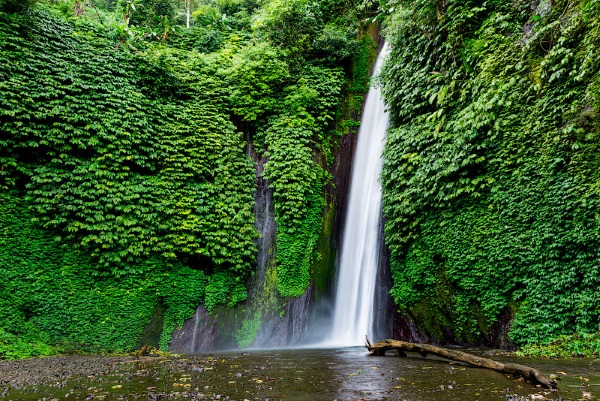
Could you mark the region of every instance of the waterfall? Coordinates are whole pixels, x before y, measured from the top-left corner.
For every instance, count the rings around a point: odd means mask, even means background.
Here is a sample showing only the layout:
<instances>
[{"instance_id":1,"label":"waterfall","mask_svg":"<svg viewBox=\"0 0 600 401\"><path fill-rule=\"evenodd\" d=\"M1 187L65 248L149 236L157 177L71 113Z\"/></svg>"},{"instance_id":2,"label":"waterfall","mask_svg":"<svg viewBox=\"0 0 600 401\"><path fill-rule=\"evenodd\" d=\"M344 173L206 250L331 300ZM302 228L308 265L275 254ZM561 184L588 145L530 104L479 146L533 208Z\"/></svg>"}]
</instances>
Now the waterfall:
<instances>
[{"instance_id":1,"label":"waterfall","mask_svg":"<svg viewBox=\"0 0 600 401\"><path fill-rule=\"evenodd\" d=\"M382 169L382 156L389 119L378 87L372 86L367 95L357 140L350 181L349 195L346 210L336 294L332 320L319 313L317 320L312 322L313 326L309 328L314 291L312 285L302 297L289 300L284 310L284 317L276 316L263 321L252 346L257 348L282 347L300 344L304 347L339 347L363 345L365 333L373 340L374 321L377 287L380 293L387 294L387 289L377 282L381 242L381 213L382 191L379 179ZM252 284L248 302L261 302L265 299L256 296L264 289L267 270L274 267L271 251L275 243L276 228L273 211L272 196L265 181L261 176L266 158L257 158L257 186L255 210L258 231L262 234L258 243L259 253L257 258L259 269ZM193 318L186 321L183 328L176 330L173 334L170 348L171 352L201 352L225 346L233 347L233 343L226 343L228 336L219 333L217 320L201 304ZM374 75L378 73L389 50L385 44L375 64ZM249 146L247 152L256 157ZM276 299L274 294L266 296Z\"/></svg>"},{"instance_id":2,"label":"waterfall","mask_svg":"<svg viewBox=\"0 0 600 401\"><path fill-rule=\"evenodd\" d=\"M368 92L359 130L356 152L353 163L349 199L342 241L342 250L338 275L332 327L326 343L333 346L351 346L364 344L364 335L373 338L373 329L375 292L380 246L380 228L382 197L382 189L379 181L383 162L382 157L386 133L389 123L389 117L378 86L372 86ZM374 75L378 74L385 58L389 52L388 44L384 44L375 65Z\"/></svg>"}]
</instances>

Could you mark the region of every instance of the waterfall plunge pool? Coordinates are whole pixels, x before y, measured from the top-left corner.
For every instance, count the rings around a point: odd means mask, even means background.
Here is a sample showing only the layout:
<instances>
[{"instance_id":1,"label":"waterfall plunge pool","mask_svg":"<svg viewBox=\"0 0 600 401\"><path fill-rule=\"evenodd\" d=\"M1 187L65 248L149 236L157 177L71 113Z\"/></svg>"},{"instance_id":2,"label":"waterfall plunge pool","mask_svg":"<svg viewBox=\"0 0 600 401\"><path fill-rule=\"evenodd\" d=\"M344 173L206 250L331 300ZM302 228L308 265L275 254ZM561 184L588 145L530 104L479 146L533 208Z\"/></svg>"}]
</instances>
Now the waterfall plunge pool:
<instances>
[{"instance_id":1,"label":"waterfall plunge pool","mask_svg":"<svg viewBox=\"0 0 600 401\"><path fill-rule=\"evenodd\" d=\"M172 400L226 400L230 401L259 400L327 401L340 400L405 400L409 401L490 400L591 400L600 398L600 360L584 359L564 359L556 360L494 356L499 361L514 361L536 367L546 374L558 373L564 378L559 384L560 391L550 393L525 382L509 378L499 373L440 360L412 355L406 358L392 356L382 357L370 357L362 346L338 349L300 349L235 351L164 358L103 357L97 356L67 356L0 362L0 400Z\"/></svg>"}]
</instances>

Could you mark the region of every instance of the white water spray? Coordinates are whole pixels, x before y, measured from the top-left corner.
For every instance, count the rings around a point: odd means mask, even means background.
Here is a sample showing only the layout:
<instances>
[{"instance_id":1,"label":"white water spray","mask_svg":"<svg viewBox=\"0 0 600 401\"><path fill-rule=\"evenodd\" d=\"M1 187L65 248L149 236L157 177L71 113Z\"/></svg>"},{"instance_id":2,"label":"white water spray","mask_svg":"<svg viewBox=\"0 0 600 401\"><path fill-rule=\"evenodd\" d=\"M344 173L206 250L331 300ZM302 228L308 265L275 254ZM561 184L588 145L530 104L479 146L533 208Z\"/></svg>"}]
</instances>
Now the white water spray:
<instances>
[{"instance_id":1,"label":"white water spray","mask_svg":"<svg viewBox=\"0 0 600 401\"><path fill-rule=\"evenodd\" d=\"M372 86L368 93L363 113L353 165L349 199L342 242L342 248L334 309L333 324L330 334L325 341L328 346L346 346L363 345L365 334L373 338L373 321L376 283L380 240L379 236L382 199L382 189L379 181L383 162L382 157L389 120L379 86ZM388 45L384 44L375 65L374 75L378 74L389 51Z\"/></svg>"}]
</instances>

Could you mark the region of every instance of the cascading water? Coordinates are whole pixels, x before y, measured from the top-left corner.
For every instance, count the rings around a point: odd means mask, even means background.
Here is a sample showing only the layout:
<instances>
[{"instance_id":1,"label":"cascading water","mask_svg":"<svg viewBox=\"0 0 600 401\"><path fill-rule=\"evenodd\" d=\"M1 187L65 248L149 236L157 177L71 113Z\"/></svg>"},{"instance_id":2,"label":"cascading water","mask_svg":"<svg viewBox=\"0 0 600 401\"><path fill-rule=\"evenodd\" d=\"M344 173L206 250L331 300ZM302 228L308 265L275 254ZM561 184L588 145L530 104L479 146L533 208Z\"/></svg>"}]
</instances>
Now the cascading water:
<instances>
[{"instance_id":1,"label":"cascading water","mask_svg":"<svg viewBox=\"0 0 600 401\"><path fill-rule=\"evenodd\" d=\"M347 205L333 318L331 328L323 336L323 320L319 320L313 328L308 329L313 292L312 287L301 297L289 301L286 306L283 320L280 316L262 322L252 347L284 347L293 344L301 344L305 347L341 347L362 345L365 333L373 340L373 334L376 297L376 286L381 248L380 228L382 192L379 178L382 168L382 154L389 120L379 87L372 87L367 95L353 163L349 197ZM216 319L201 305L192 319L186 321L183 328L174 332L170 348L172 352L200 352L230 345L223 343ZM275 242L275 223L273 217L271 198L266 182L261 178L258 182L255 211L262 239L259 243L258 272L250 297L250 302L262 290L271 256L271 248ZM389 49L385 44L375 64L374 75L378 73ZM258 159L259 177L265 161ZM380 292L388 292L377 282ZM308 330L309 338L305 338Z\"/></svg>"},{"instance_id":2,"label":"cascading water","mask_svg":"<svg viewBox=\"0 0 600 401\"><path fill-rule=\"evenodd\" d=\"M350 346L363 344L365 334L372 338L376 279L377 275L380 240L380 230L382 190L379 180L383 165L382 157L386 133L389 123L389 119L379 86L372 86L369 90L363 112L356 151L353 164L349 199L342 242L342 248L337 285L332 326L329 336L325 341L328 346ZM375 65L374 75L378 74L385 58L389 52L388 44L384 44Z\"/></svg>"}]
</instances>

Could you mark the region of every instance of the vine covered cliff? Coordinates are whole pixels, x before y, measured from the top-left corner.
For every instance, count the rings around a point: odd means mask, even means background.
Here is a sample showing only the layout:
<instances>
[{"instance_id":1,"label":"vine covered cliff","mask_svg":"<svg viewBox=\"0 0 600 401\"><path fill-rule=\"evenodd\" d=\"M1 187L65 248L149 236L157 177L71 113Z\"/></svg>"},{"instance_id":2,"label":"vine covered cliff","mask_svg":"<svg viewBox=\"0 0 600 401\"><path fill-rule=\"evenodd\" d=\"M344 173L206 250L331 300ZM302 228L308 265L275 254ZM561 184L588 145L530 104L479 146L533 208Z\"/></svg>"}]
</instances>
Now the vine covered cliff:
<instances>
[{"instance_id":1,"label":"vine covered cliff","mask_svg":"<svg viewBox=\"0 0 600 401\"><path fill-rule=\"evenodd\" d=\"M489 342L522 346L545 344L562 336L576 336L567 341L576 351L586 340L596 353L600 347L592 335L600 330L600 228L599 211L600 79L600 6L596 1L424 1L412 2L398 1L388 2L386 35L393 48L383 79L383 88L390 106L393 123L388 137L383 178L386 240L390 248L394 285L391 292L401 311L409 315L425 333L445 342ZM498 327L498 321L513 321L510 326ZM505 336L498 341L499 329Z\"/></svg>"},{"instance_id":2,"label":"vine covered cliff","mask_svg":"<svg viewBox=\"0 0 600 401\"><path fill-rule=\"evenodd\" d=\"M288 299L302 296L313 282L324 251L322 240L328 225L326 205L331 209L332 167L340 138L356 125L351 116L360 109L374 43L364 32L354 5L336 1L214 1L189 3L195 8L189 29L181 19L180 2L166 0L81 2L68 0L26 2L3 0L0 16L0 184L2 188L0 274L0 356L15 357L69 350L126 351L147 342L167 349L173 331L193 316L198 305L232 323L238 345L249 345L257 333L255 315L240 311L228 318L231 308L248 298L248 286L257 274L257 232L254 206L258 180L267 182L276 224L271 277L276 299L271 309L284 308Z\"/></svg>"},{"instance_id":3,"label":"vine covered cliff","mask_svg":"<svg viewBox=\"0 0 600 401\"><path fill-rule=\"evenodd\" d=\"M128 351L145 344L193 351L218 345L286 344L306 334L307 321L330 295L356 126L376 49L374 26L380 27L392 50L380 79L391 117L383 175L385 240L393 284L390 293L405 324L416 337L448 343L475 343L536 351L539 345L557 344L571 354L600 352L600 160L600 7L595 0L440 1L300 0L0 0L0 359L74 351ZM201 341L187 341L197 330L206 334Z\"/></svg>"}]
</instances>

